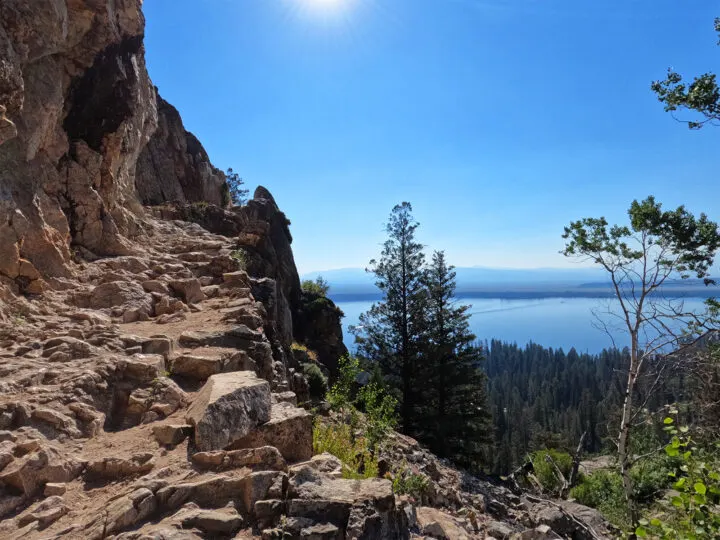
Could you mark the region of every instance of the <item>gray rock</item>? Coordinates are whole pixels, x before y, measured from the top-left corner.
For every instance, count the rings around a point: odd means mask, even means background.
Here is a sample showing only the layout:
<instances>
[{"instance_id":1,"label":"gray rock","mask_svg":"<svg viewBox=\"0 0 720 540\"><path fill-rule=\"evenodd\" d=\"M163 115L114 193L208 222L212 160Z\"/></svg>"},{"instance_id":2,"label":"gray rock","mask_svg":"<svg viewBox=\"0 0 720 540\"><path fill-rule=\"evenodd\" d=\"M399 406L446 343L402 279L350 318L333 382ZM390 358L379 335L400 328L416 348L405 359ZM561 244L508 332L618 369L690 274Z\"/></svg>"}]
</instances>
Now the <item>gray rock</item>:
<instances>
[{"instance_id":1,"label":"gray rock","mask_svg":"<svg viewBox=\"0 0 720 540\"><path fill-rule=\"evenodd\" d=\"M259 426L246 436L233 443L232 448L249 448L268 445L276 447L287 461L293 463L310 459L313 453L312 436L312 417L309 412L304 409L283 402L272 405L270 421Z\"/></svg>"},{"instance_id":2,"label":"gray rock","mask_svg":"<svg viewBox=\"0 0 720 540\"><path fill-rule=\"evenodd\" d=\"M257 377L254 373L244 371L214 375L210 377L196 397L187 414L188 422L195 428L195 444L200 451L221 450L247 435L260 424L270 421L271 397L269 383Z\"/></svg>"}]
</instances>

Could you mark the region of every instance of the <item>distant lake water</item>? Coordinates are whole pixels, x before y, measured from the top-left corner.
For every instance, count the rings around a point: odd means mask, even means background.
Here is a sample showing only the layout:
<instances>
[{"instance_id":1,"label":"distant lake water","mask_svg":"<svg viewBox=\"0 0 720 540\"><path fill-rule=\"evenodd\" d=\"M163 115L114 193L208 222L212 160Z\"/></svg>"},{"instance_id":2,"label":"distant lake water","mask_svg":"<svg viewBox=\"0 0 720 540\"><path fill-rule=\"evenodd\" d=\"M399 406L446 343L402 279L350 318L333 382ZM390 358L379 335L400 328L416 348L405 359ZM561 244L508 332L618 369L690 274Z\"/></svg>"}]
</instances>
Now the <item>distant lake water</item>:
<instances>
[{"instance_id":1,"label":"distant lake water","mask_svg":"<svg viewBox=\"0 0 720 540\"><path fill-rule=\"evenodd\" d=\"M593 309L598 313L617 310L617 303L606 299L592 298L495 299L491 298L459 298L458 302L471 305L471 329L480 340L497 339L508 342L515 342L522 346L531 341L545 347L562 348L566 351L574 346L578 352L599 353L602 349L612 347L613 343L607 333L594 327ZM346 313L343 322L344 340L349 349L354 350L354 337L348 331L348 326L357 324L361 313L368 311L373 301L341 301L336 304ZM703 311L703 298L686 298L684 307L699 311ZM629 338L616 328L613 332L616 346L621 347L629 345ZM608 324L616 326L618 321L604 313L601 317Z\"/></svg>"}]
</instances>

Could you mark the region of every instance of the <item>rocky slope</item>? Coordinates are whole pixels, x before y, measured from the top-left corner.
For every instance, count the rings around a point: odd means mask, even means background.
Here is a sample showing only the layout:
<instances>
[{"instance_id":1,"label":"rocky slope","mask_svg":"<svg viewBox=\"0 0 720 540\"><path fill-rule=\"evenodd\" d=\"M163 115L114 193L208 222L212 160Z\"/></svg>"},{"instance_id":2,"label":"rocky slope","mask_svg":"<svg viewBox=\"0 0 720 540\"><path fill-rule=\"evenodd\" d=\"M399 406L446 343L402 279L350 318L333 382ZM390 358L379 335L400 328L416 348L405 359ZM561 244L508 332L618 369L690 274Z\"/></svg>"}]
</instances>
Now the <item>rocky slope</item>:
<instances>
[{"instance_id":1,"label":"rocky slope","mask_svg":"<svg viewBox=\"0 0 720 540\"><path fill-rule=\"evenodd\" d=\"M557 538L551 527L569 538L598 538L602 522L586 524L576 516L588 511L525 498L473 478L443 464L412 441L397 434L385 457L390 472L405 462L429 479L431 490L419 501L395 496L390 479L347 480L340 477L341 465L332 455L313 456L311 414L297 404L307 401L308 387L291 347L296 339L315 349L331 371L344 350L338 311L331 303L302 294L292 252L289 222L267 190L259 187L247 205L230 209L219 207L224 179L195 137L185 131L177 111L158 96L145 69L143 50L144 23L140 0L0 0L0 538L152 539L233 538L506 538Z\"/></svg>"}]
</instances>

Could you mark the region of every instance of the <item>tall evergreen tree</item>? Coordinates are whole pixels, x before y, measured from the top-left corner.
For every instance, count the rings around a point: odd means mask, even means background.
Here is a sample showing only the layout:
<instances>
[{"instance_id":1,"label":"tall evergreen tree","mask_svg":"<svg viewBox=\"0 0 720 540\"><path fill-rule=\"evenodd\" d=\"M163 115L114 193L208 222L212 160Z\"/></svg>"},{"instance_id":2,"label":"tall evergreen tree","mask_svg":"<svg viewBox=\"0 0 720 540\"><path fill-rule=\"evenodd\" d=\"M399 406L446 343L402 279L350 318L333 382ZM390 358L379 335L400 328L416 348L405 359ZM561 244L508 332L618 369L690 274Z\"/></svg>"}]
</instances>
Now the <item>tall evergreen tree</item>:
<instances>
[{"instance_id":1,"label":"tall evergreen tree","mask_svg":"<svg viewBox=\"0 0 720 540\"><path fill-rule=\"evenodd\" d=\"M373 305L369 311L360 316L359 324L350 330L356 335L359 355L379 366L390 388L394 389L400 402L402 427L405 433L414 434L413 418L416 405L416 375L418 356L421 349L421 341L426 302L426 294L421 280L424 263L423 246L415 240L415 232L419 224L414 220L410 203L405 202L393 208L386 229L388 236L379 261L371 260L368 271L375 274L377 286L384 295L383 300Z\"/></svg>"},{"instance_id":2,"label":"tall evergreen tree","mask_svg":"<svg viewBox=\"0 0 720 540\"><path fill-rule=\"evenodd\" d=\"M419 434L435 453L466 467L477 467L480 463L485 445L492 439L491 416L487 398L486 377L479 365L483 359L481 349L475 345L476 337L469 331L469 305L457 305L453 300L456 288L455 271L446 262L444 252L436 251L423 277L423 281L428 291L426 318L426 329L420 374L423 406L423 428Z\"/></svg>"}]
</instances>

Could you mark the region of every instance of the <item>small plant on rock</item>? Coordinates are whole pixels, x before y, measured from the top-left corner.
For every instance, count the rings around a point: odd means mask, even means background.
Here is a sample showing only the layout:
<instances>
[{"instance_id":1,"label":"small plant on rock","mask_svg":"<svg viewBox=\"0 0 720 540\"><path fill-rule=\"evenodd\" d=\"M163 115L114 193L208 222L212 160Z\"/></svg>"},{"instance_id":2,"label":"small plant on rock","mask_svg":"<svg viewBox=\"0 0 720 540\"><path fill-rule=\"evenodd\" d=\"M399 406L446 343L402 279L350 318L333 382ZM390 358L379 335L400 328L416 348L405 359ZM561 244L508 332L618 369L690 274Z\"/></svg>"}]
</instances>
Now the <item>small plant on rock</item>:
<instances>
[{"instance_id":1,"label":"small plant on rock","mask_svg":"<svg viewBox=\"0 0 720 540\"><path fill-rule=\"evenodd\" d=\"M246 271L248 263L247 256L246 252L242 249L236 249L230 253L230 257L239 263L241 269Z\"/></svg>"},{"instance_id":2,"label":"small plant on rock","mask_svg":"<svg viewBox=\"0 0 720 540\"><path fill-rule=\"evenodd\" d=\"M429 481L426 476L413 472L407 465L407 463L403 463L400 469L398 470L393 478L393 492L399 495L408 495L420 503L422 503L428 492L429 486Z\"/></svg>"}]
</instances>

